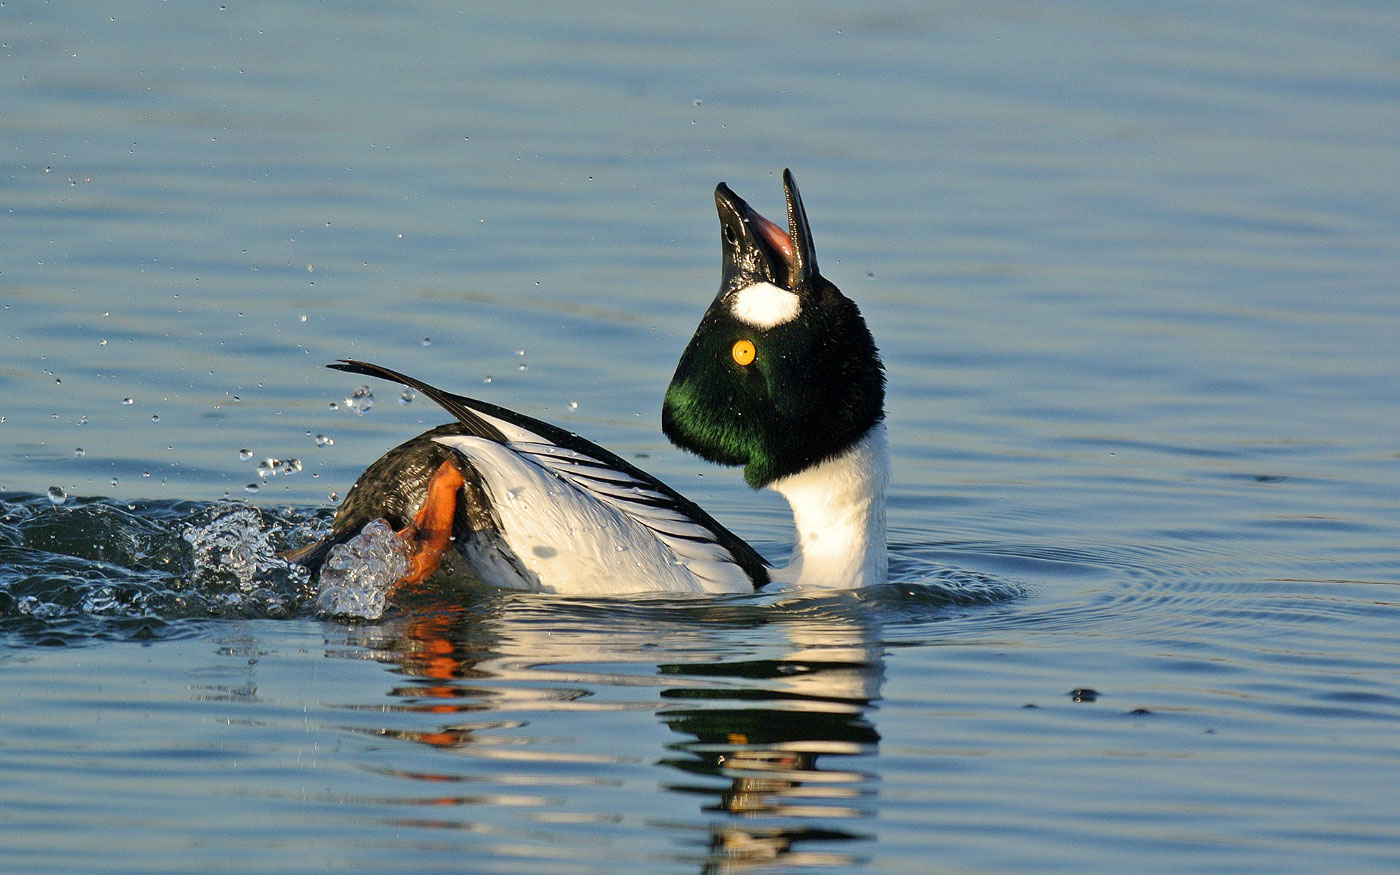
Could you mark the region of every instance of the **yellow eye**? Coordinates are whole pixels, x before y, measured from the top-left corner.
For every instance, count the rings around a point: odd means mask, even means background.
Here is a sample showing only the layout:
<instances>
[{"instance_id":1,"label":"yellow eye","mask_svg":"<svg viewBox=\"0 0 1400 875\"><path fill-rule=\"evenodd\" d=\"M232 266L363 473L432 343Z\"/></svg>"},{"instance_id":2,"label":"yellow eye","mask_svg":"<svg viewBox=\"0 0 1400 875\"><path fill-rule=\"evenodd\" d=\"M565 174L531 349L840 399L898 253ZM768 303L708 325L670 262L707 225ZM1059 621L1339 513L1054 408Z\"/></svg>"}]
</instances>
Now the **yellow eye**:
<instances>
[{"instance_id":1,"label":"yellow eye","mask_svg":"<svg viewBox=\"0 0 1400 875\"><path fill-rule=\"evenodd\" d=\"M741 339L734 344L731 350L731 354L734 361L741 366L746 366L750 364L754 361L756 354L755 346L752 342L746 339Z\"/></svg>"}]
</instances>

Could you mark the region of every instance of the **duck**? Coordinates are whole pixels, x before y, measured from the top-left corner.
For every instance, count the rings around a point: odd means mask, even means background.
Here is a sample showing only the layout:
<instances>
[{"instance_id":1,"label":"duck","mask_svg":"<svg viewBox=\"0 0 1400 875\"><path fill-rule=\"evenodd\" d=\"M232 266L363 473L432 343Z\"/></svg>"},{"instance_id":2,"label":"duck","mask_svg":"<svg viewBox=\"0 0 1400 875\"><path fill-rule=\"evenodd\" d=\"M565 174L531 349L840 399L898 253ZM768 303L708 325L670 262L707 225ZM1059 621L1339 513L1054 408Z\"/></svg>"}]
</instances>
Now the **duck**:
<instances>
[{"instance_id":1,"label":"duck","mask_svg":"<svg viewBox=\"0 0 1400 875\"><path fill-rule=\"evenodd\" d=\"M765 218L722 182L715 189L723 258L720 288L681 355L663 399L661 425L669 442L714 464L741 468L748 487L779 492L791 507L797 538L787 563L777 566L675 489L630 462L569 430L489 402L458 395L380 365L346 358L327 367L408 386L440 405L455 420L427 431L386 452L362 473L337 509L328 536L285 555L315 573L337 547L380 518L405 542L410 568L396 586L416 585L437 575L472 578L487 586L577 596L750 593L763 588L856 588L884 583L887 573L885 518L890 466L884 407L885 373L876 344L856 304L820 273L805 208L790 170L783 171L787 229Z\"/></svg>"}]
</instances>

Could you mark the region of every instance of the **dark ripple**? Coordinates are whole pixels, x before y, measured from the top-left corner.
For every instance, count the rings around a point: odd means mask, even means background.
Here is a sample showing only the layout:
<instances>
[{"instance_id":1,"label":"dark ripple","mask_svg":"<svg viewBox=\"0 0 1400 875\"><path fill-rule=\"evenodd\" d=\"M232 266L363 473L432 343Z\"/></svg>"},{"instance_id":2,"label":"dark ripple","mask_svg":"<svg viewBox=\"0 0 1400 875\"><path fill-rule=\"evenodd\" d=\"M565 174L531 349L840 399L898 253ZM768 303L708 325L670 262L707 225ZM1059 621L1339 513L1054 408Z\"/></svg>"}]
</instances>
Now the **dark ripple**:
<instances>
[{"instance_id":1,"label":"dark ripple","mask_svg":"<svg viewBox=\"0 0 1400 875\"><path fill-rule=\"evenodd\" d=\"M9 638L21 643L73 644L112 639L139 639L179 634L181 621L212 617L235 618L286 617L307 614L314 593L303 572L275 558L274 552L300 542L324 523L324 512L272 512L236 502L207 503L172 501L120 504L104 499L70 499L60 506L39 495L0 494L0 641Z\"/></svg>"},{"instance_id":2,"label":"dark ripple","mask_svg":"<svg viewBox=\"0 0 1400 875\"><path fill-rule=\"evenodd\" d=\"M99 498L72 498L58 506L42 495L0 494L0 634L20 641L79 644L87 640L165 635L178 621L202 618L284 618L313 616L315 590L302 571L275 558L275 552L307 541L327 524L329 510L269 510L239 502L151 501L125 504ZM551 611L550 604L575 617L593 617L606 626L629 616L649 622L760 624L798 620L914 626L971 608L1017 599L1025 593L1018 585L950 564L922 546L893 545L890 583L857 591L762 593L722 598L564 599L554 596L516 596L528 610ZM488 607L507 595L463 589L429 596L432 605L450 599ZM399 606L400 612L432 607L409 600Z\"/></svg>"}]
</instances>

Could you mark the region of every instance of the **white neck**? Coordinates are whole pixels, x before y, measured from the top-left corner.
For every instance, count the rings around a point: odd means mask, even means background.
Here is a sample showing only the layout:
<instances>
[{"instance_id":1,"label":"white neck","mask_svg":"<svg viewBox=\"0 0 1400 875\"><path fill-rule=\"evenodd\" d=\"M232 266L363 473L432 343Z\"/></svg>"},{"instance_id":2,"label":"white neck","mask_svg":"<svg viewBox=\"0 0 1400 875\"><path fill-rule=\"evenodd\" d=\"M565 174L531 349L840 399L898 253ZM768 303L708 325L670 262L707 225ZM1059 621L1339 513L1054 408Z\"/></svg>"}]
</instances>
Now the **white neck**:
<instances>
[{"instance_id":1,"label":"white neck","mask_svg":"<svg viewBox=\"0 0 1400 875\"><path fill-rule=\"evenodd\" d=\"M807 470L774 481L770 486L785 497L793 510L798 540L790 564L774 572L773 581L801 587L849 588L885 583L887 573L886 526L886 497L891 470L886 428L882 421L850 449Z\"/></svg>"}]
</instances>

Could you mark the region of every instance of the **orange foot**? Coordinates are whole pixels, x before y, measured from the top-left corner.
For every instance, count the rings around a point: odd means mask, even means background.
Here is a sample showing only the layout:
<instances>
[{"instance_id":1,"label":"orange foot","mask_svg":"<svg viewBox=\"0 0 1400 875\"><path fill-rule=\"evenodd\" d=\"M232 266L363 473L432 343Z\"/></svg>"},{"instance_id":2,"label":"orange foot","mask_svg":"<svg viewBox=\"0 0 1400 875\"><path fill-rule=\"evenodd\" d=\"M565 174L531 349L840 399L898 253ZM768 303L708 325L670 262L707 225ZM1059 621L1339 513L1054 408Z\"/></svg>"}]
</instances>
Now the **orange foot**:
<instances>
[{"instance_id":1,"label":"orange foot","mask_svg":"<svg viewBox=\"0 0 1400 875\"><path fill-rule=\"evenodd\" d=\"M410 548L410 571L396 586L414 584L423 581L437 569L450 544L458 492L466 483L460 472L452 462L446 461L435 471L429 482L425 502L410 524L396 533Z\"/></svg>"}]
</instances>

